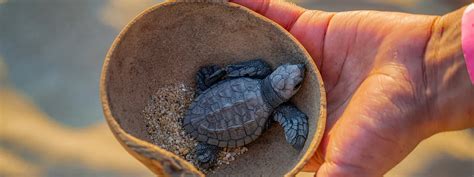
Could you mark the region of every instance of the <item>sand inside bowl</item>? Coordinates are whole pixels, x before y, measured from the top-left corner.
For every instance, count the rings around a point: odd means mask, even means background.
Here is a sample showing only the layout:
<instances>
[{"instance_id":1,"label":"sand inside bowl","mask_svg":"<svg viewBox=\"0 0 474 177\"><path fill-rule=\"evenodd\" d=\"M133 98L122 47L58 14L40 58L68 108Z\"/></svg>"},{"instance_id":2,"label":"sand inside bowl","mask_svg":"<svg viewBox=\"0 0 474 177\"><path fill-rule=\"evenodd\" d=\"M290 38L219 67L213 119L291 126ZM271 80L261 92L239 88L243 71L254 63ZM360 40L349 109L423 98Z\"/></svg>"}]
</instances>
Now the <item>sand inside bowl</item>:
<instances>
[{"instance_id":1,"label":"sand inside bowl","mask_svg":"<svg viewBox=\"0 0 474 177\"><path fill-rule=\"evenodd\" d=\"M228 148L223 148L219 153L216 166L212 169L205 169L199 166L195 158L195 147L198 142L188 135L187 135L182 126L182 122L184 115L192 101L194 100L194 89L183 84L177 84L175 85L168 85L157 89L157 90L154 94L150 96L148 103L142 112L146 125L147 133L153 144L157 145L171 152L180 156L184 159L192 163L204 173L208 173L222 165L228 165L238 156L244 153L248 150L246 147Z\"/></svg>"}]
</instances>

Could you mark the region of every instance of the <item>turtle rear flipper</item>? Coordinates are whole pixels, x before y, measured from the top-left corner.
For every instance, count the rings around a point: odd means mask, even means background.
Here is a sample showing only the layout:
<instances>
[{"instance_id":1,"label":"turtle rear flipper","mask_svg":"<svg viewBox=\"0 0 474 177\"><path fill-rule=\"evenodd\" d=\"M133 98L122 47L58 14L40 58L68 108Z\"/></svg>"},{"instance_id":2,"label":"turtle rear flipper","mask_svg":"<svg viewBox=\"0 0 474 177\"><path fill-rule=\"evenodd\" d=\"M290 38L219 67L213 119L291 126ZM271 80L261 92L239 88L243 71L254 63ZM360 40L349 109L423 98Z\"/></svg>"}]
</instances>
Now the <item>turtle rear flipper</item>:
<instances>
[{"instance_id":1,"label":"turtle rear flipper","mask_svg":"<svg viewBox=\"0 0 474 177\"><path fill-rule=\"evenodd\" d=\"M290 144L296 149L301 150L305 143L308 133L308 125L307 116L302 112L295 106L287 103L281 105L274 111L273 120L278 122L284 129L286 141Z\"/></svg>"},{"instance_id":2,"label":"turtle rear flipper","mask_svg":"<svg viewBox=\"0 0 474 177\"><path fill-rule=\"evenodd\" d=\"M196 91L197 95L199 95L213 85L222 80L226 73L225 70L216 65L209 65L200 68L196 75L196 83L197 87Z\"/></svg>"},{"instance_id":3,"label":"turtle rear flipper","mask_svg":"<svg viewBox=\"0 0 474 177\"><path fill-rule=\"evenodd\" d=\"M260 59L254 59L256 60L251 60L234 64L229 65L225 68L226 72L227 73L225 77L228 78L233 78L246 77L256 79L263 79L267 76L271 74L272 70L269 64L264 61Z\"/></svg>"},{"instance_id":4,"label":"turtle rear flipper","mask_svg":"<svg viewBox=\"0 0 474 177\"><path fill-rule=\"evenodd\" d=\"M213 85L225 79L229 79L243 77L247 77L255 79L262 79L269 75L272 71L270 65L264 61L260 59L254 59L256 60L251 60L234 64L229 65L224 68L222 68L217 65L210 65L201 67L197 73L196 78L197 89L196 91L197 95L199 95Z\"/></svg>"},{"instance_id":5,"label":"turtle rear flipper","mask_svg":"<svg viewBox=\"0 0 474 177\"><path fill-rule=\"evenodd\" d=\"M212 145L205 143L200 142L196 147L196 154L199 165L200 166L207 169L212 167L216 164L217 160L218 150L219 152L219 148L218 146Z\"/></svg>"}]
</instances>

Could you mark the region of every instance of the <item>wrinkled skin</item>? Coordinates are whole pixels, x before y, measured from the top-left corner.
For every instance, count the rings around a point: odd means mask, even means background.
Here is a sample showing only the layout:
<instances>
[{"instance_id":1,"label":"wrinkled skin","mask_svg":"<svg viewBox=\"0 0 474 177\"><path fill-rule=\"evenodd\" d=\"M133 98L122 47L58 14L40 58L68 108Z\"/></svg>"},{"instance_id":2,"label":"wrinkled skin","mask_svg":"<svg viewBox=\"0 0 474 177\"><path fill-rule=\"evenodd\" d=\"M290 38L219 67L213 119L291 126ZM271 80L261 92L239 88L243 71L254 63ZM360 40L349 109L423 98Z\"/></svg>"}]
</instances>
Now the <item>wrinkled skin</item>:
<instances>
[{"instance_id":1,"label":"wrinkled skin","mask_svg":"<svg viewBox=\"0 0 474 177\"><path fill-rule=\"evenodd\" d=\"M381 176L392 168L411 152L419 142L438 132L474 127L474 104L469 100L474 100L474 92L469 80L460 48L460 30L458 25L462 10L442 17L371 11L359 11L332 13L304 9L282 1L260 0L233 0L233 2L243 5L275 21L287 30L301 42L315 61L322 75L327 93L328 124L320 147L304 171L317 171L317 176Z\"/></svg>"}]
</instances>

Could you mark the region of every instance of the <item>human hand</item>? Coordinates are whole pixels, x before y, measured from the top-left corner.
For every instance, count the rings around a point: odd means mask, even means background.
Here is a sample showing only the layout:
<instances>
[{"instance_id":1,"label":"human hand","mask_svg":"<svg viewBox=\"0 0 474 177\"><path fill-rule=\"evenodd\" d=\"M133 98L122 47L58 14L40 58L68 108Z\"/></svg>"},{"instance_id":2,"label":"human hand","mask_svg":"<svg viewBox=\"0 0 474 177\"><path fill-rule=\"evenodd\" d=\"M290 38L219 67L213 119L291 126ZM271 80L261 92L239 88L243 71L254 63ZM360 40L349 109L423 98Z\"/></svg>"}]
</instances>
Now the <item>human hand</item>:
<instances>
[{"instance_id":1,"label":"human hand","mask_svg":"<svg viewBox=\"0 0 474 177\"><path fill-rule=\"evenodd\" d=\"M474 103L474 92L469 80L460 46L460 22L462 11L440 17L387 12L365 11L357 11L334 13L311 10L307 10L287 2L266 0L232 0L232 2L245 6L275 21L291 33L304 46L315 61L322 75L327 95L327 105L328 121L322 142L318 151L310 163L306 165L305 171L317 171L317 176L381 176L395 166L415 148L419 142L438 132L474 127Z\"/></svg>"}]
</instances>

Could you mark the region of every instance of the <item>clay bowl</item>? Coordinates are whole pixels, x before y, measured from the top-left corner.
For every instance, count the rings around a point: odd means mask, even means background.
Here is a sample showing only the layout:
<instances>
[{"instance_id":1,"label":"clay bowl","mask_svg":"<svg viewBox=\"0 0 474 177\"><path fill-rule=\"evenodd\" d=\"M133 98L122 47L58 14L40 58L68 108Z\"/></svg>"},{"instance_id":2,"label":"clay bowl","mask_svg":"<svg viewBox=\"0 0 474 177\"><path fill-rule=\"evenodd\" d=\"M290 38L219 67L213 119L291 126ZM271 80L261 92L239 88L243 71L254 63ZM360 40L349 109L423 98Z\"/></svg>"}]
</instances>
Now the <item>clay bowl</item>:
<instances>
[{"instance_id":1,"label":"clay bowl","mask_svg":"<svg viewBox=\"0 0 474 177\"><path fill-rule=\"evenodd\" d=\"M323 84L315 63L302 46L288 33L275 23L248 9L233 3L200 1L196 2L186 2L167 2L156 5L144 11L123 29L112 45L105 59L100 84L100 95L105 116L112 131L124 148L156 174L162 176L198 175L203 176L192 164L172 153L150 143L141 113L150 96L159 88L165 85L181 83L194 87L194 77L199 67L210 63L223 65L239 61L262 58L274 67L286 63L306 63L307 71L302 88L291 100L309 117L309 134L304 148L300 151L295 150L285 140L281 126L274 126L258 139L247 146L249 151L238 157L229 165L222 166L209 176L227 175L232 176L293 176L301 170L315 152L320 142L324 130L326 115L326 104Z\"/></svg>"}]
</instances>

